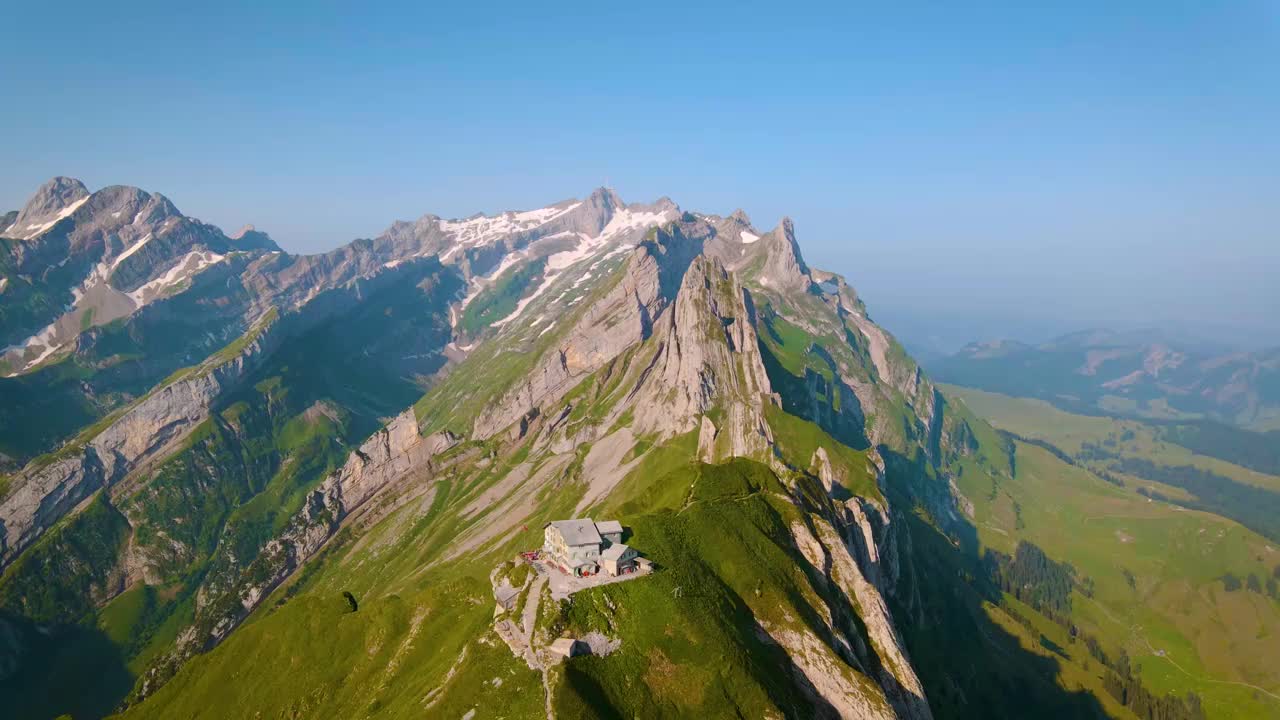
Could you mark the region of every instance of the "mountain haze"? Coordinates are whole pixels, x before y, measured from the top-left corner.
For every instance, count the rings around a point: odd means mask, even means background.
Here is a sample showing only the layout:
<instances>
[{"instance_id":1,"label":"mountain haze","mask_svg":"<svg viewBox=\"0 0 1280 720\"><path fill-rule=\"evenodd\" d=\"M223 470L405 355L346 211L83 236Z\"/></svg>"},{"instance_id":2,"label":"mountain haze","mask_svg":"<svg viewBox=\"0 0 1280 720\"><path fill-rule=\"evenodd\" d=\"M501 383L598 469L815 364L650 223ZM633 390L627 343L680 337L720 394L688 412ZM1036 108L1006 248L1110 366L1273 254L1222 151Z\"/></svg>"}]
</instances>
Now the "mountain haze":
<instances>
[{"instance_id":1,"label":"mountain haze","mask_svg":"<svg viewBox=\"0 0 1280 720\"><path fill-rule=\"evenodd\" d=\"M1166 337L1158 333L1122 333L1106 331L1086 331L1066 335L1036 346L1012 341L973 343L954 354L931 362L931 369L944 381L1009 394L1041 398L1071 411L1102 412L1164 420L1211 420L1257 431L1280 430L1280 348L1249 352L1229 352Z\"/></svg>"}]
</instances>

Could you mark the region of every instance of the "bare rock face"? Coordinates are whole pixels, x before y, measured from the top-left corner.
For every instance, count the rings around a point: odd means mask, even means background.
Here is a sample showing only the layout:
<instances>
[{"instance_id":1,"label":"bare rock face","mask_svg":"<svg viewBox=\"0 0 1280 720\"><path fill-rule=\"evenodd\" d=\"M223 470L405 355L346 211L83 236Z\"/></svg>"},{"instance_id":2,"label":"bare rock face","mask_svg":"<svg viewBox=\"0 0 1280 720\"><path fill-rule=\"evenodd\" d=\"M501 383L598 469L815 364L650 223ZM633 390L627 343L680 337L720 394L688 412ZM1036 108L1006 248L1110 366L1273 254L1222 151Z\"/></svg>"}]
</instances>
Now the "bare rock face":
<instances>
[{"instance_id":1,"label":"bare rock face","mask_svg":"<svg viewBox=\"0 0 1280 720\"><path fill-rule=\"evenodd\" d=\"M42 461L34 462L12 480L14 488L0 504L0 568L6 565L54 523L95 491L114 484L208 417L210 404L226 389L248 374L280 341L269 321L237 355L223 363L196 371L146 396L82 447L66 452L65 457L46 464Z\"/></svg>"},{"instance_id":2,"label":"bare rock face","mask_svg":"<svg viewBox=\"0 0 1280 720\"><path fill-rule=\"evenodd\" d=\"M407 475L417 469L425 469L430 458L454 446L460 440L451 433L442 432L423 438L420 434L414 410L410 408L396 417L391 423L374 434L349 456L348 460L334 478L339 491L343 512L348 513L364 504L368 499L394 481Z\"/></svg>"},{"instance_id":3,"label":"bare rock face","mask_svg":"<svg viewBox=\"0 0 1280 720\"><path fill-rule=\"evenodd\" d=\"M815 451L811 462L811 466L815 474L822 483L825 491L829 494L832 492L836 484L835 474L826 449L822 447L818 447Z\"/></svg>"},{"instance_id":4,"label":"bare rock face","mask_svg":"<svg viewBox=\"0 0 1280 720\"><path fill-rule=\"evenodd\" d=\"M714 407L721 407L728 415L719 433L715 433L713 457L757 454L766 451L772 439L762 416L763 403L771 396L771 387L759 353L748 297L738 281L717 261L700 255L688 268L680 287L673 310L663 317L654 334L661 348L634 403L636 427L639 432L655 432L664 438L690 431L698 425L702 416Z\"/></svg>"},{"instance_id":5,"label":"bare rock face","mask_svg":"<svg viewBox=\"0 0 1280 720\"><path fill-rule=\"evenodd\" d=\"M104 473L101 463L93 449L86 449L79 454L55 461L42 467L28 470L26 475L17 477L14 482L19 484L0 504L0 567L5 566L55 522L104 484Z\"/></svg>"},{"instance_id":6,"label":"bare rock face","mask_svg":"<svg viewBox=\"0 0 1280 720\"><path fill-rule=\"evenodd\" d=\"M787 290L807 290L811 282L808 268L802 258L795 238L793 223L790 218L783 218L777 227L761 239L762 251L767 253L761 282L772 288Z\"/></svg>"},{"instance_id":7,"label":"bare rock face","mask_svg":"<svg viewBox=\"0 0 1280 720\"><path fill-rule=\"evenodd\" d=\"M557 401L587 375L602 367L628 348L645 340L651 332L652 318L663 310L664 302L660 290L660 269L657 259L649 248L642 247L634 252L619 283L586 311L555 350L542 360L529 376L509 391L486 412L477 417L473 430L476 438L484 439L519 421L537 408Z\"/></svg>"},{"instance_id":8,"label":"bare rock face","mask_svg":"<svg viewBox=\"0 0 1280 720\"><path fill-rule=\"evenodd\" d=\"M8 228L0 228L0 236L20 238L29 238L50 227L54 223L70 214L66 210L82 202L89 196L89 192L82 182L76 179L58 176L42 185L17 215L13 223Z\"/></svg>"},{"instance_id":9,"label":"bare rock face","mask_svg":"<svg viewBox=\"0 0 1280 720\"><path fill-rule=\"evenodd\" d=\"M832 579L856 602L872 646L869 650L878 656L880 671L880 683L898 716L915 720L926 720L932 717L922 686L909 660L886 603L879 589L862 571L840 536L830 524L819 521L816 525L818 536L830 554Z\"/></svg>"},{"instance_id":10,"label":"bare rock face","mask_svg":"<svg viewBox=\"0 0 1280 720\"><path fill-rule=\"evenodd\" d=\"M708 416L703 415L700 422L698 444L698 459L704 462L713 462L715 455L715 443L718 432L714 423Z\"/></svg>"}]
</instances>

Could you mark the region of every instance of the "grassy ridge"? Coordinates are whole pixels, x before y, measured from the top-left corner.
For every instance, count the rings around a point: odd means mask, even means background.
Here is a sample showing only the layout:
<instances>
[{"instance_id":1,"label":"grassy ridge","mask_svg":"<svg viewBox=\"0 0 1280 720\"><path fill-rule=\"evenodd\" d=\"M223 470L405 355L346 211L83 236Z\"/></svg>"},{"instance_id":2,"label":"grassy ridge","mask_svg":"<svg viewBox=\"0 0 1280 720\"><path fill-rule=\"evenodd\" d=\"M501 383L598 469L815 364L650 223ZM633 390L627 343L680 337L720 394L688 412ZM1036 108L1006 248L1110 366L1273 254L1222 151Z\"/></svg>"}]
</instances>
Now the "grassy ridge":
<instances>
[{"instance_id":1,"label":"grassy ridge","mask_svg":"<svg viewBox=\"0 0 1280 720\"><path fill-rule=\"evenodd\" d=\"M803 627L823 636L818 608L827 609L822 587L803 571L806 565L793 543L788 525L801 519L799 509L778 497L787 493L766 466L738 459L722 466L693 465L670 472L657 484L667 489L658 496L685 495L682 506L630 518L631 543L662 568L652 577L579 593L555 624L577 638L592 630L623 638L620 650L609 656L570 659L556 698L557 717L727 717L742 713L757 717L772 712L803 717L815 714L814 706L795 686L785 669L791 661L780 647L764 640L759 625L777 628ZM875 705L885 702L877 686L846 665Z\"/></svg>"}]
</instances>

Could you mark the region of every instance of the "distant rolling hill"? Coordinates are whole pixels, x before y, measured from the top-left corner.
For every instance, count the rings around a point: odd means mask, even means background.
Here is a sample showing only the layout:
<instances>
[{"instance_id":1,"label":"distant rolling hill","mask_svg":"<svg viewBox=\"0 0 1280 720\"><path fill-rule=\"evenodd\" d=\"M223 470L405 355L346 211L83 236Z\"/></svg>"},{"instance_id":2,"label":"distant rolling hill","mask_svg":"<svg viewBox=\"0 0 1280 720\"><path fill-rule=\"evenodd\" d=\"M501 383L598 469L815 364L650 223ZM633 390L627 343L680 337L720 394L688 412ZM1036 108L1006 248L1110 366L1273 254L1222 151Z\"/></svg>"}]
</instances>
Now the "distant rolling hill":
<instances>
[{"instance_id":1,"label":"distant rolling hill","mask_svg":"<svg viewBox=\"0 0 1280 720\"><path fill-rule=\"evenodd\" d=\"M1032 345L1006 340L970 344L953 355L933 359L928 365L933 375L945 382L1018 396L1040 398L1068 411L1170 420L1211 420L1257 431L1280 430L1280 348L1251 352L1228 352L1170 338L1155 332L1131 333L1088 331L1063 336L1043 344Z\"/></svg>"}]
</instances>

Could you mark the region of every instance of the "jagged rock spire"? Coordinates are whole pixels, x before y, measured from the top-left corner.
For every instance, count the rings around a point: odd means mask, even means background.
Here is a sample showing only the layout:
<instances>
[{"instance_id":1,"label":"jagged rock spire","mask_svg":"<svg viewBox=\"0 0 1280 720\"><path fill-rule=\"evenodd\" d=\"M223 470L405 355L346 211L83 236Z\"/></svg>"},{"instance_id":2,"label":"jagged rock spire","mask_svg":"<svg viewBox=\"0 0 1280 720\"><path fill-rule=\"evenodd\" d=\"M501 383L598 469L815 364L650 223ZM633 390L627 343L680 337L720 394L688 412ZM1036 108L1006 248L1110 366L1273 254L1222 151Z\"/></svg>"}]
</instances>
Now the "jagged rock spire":
<instances>
[{"instance_id":1,"label":"jagged rock spire","mask_svg":"<svg viewBox=\"0 0 1280 720\"><path fill-rule=\"evenodd\" d=\"M772 287L793 290L806 290L811 282L809 270L802 257L795 237L793 221L788 217L783 217L777 227L765 236L763 246L767 253L764 275Z\"/></svg>"}]
</instances>

